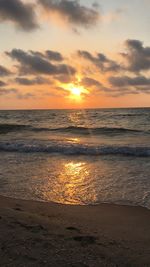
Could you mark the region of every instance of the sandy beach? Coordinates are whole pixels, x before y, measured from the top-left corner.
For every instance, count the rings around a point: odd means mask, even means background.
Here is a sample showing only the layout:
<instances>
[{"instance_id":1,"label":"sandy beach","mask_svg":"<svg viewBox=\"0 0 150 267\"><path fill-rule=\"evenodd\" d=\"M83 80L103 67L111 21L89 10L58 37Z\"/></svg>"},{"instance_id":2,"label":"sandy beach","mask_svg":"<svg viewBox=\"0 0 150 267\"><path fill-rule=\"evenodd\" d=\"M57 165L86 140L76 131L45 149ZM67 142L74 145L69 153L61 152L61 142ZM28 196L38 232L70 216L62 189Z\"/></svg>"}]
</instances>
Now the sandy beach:
<instances>
[{"instance_id":1,"label":"sandy beach","mask_svg":"<svg viewBox=\"0 0 150 267\"><path fill-rule=\"evenodd\" d=\"M7 266L21 267L26 266L40 266L85 267L112 266L116 267L126 266L134 267L132 266L146 267L150 266L150 211L144 208L104 204L97 206L73 206L31 201L17 200L0 196L0 266L6 267Z\"/></svg>"}]
</instances>

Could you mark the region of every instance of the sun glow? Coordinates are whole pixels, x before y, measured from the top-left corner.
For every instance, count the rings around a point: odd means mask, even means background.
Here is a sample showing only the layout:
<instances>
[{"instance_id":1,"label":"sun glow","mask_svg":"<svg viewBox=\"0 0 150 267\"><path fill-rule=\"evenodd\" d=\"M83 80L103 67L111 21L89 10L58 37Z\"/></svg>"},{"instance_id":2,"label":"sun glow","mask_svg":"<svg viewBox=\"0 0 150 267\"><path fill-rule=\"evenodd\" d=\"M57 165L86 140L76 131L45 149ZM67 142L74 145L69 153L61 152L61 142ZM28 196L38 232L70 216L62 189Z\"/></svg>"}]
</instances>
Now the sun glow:
<instances>
[{"instance_id":1,"label":"sun glow","mask_svg":"<svg viewBox=\"0 0 150 267\"><path fill-rule=\"evenodd\" d=\"M76 86L78 85L71 83L73 84L69 84L66 89L69 91L69 98L75 101L79 101L78 102L83 100L85 96L86 95L88 94L88 90L87 90L82 86Z\"/></svg>"},{"instance_id":2,"label":"sun glow","mask_svg":"<svg viewBox=\"0 0 150 267\"><path fill-rule=\"evenodd\" d=\"M72 87L74 88L71 88L71 93L76 96L80 96L82 92L80 88L76 87Z\"/></svg>"}]
</instances>

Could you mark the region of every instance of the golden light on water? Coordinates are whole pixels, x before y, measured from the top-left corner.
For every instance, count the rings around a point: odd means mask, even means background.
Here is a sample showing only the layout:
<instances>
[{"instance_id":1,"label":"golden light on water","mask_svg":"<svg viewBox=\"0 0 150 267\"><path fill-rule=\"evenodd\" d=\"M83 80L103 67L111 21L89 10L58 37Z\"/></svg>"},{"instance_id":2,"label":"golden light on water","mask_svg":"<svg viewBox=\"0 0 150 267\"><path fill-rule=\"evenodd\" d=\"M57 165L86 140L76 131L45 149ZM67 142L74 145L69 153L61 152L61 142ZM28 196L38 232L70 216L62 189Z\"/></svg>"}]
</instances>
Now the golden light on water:
<instances>
[{"instance_id":1,"label":"golden light on water","mask_svg":"<svg viewBox=\"0 0 150 267\"><path fill-rule=\"evenodd\" d=\"M97 195L94 186L89 189L89 185L92 177L91 172L93 172L85 161L77 161L71 160L67 162L61 162L58 168L55 172L54 178L48 179L43 188L43 199L48 200L50 200L54 202L66 204L82 204L95 202L97 198Z\"/></svg>"},{"instance_id":2,"label":"golden light on water","mask_svg":"<svg viewBox=\"0 0 150 267\"><path fill-rule=\"evenodd\" d=\"M62 184L61 203L67 204L68 203L76 204L80 204L80 199L78 198L80 194L82 194L81 190L82 186L83 183L84 185L84 181L89 174L88 170L86 170L86 166L85 162L77 162L71 161L67 163L64 163L62 172L58 175L59 184ZM57 186L56 188L56 193L57 191Z\"/></svg>"}]
</instances>

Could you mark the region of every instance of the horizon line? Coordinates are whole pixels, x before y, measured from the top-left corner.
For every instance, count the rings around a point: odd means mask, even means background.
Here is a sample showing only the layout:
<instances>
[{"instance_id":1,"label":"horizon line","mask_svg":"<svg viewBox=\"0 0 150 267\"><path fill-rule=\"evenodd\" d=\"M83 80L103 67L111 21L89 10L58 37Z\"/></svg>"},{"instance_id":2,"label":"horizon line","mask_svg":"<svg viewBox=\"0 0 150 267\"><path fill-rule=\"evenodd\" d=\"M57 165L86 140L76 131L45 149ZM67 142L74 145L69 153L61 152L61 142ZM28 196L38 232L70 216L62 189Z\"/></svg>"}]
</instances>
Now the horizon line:
<instances>
[{"instance_id":1,"label":"horizon line","mask_svg":"<svg viewBox=\"0 0 150 267\"><path fill-rule=\"evenodd\" d=\"M98 109L96 110L101 109L145 109L150 108L150 106L142 106L144 107L140 106L142 107L105 107L99 108L101 107L91 108L55 108L57 109L53 108L40 108L22 109L18 108L20 109L0 109L0 111L37 111L39 110L43 111L54 110L91 110Z\"/></svg>"}]
</instances>

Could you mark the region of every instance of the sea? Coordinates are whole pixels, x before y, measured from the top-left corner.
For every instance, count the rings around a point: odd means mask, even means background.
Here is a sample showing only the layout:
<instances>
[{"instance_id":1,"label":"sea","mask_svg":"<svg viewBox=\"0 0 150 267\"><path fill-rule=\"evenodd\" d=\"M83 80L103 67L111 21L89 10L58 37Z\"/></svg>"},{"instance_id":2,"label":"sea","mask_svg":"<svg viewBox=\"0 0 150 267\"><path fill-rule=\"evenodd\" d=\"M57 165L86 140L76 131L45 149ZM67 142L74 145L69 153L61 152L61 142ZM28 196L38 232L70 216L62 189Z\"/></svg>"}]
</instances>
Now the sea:
<instances>
[{"instance_id":1,"label":"sea","mask_svg":"<svg viewBox=\"0 0 150 267\"><path fill-rule=\"evenodd\" d=\"M21 199L34 200L67 204L74 205L96 205L102 203L111 203L124 205L141 206L146 207L150 209L150 108L131 108L126 109L97 109L75 110L34 110L0 111L0 195Z\"/></svg>"}]
</instances>

